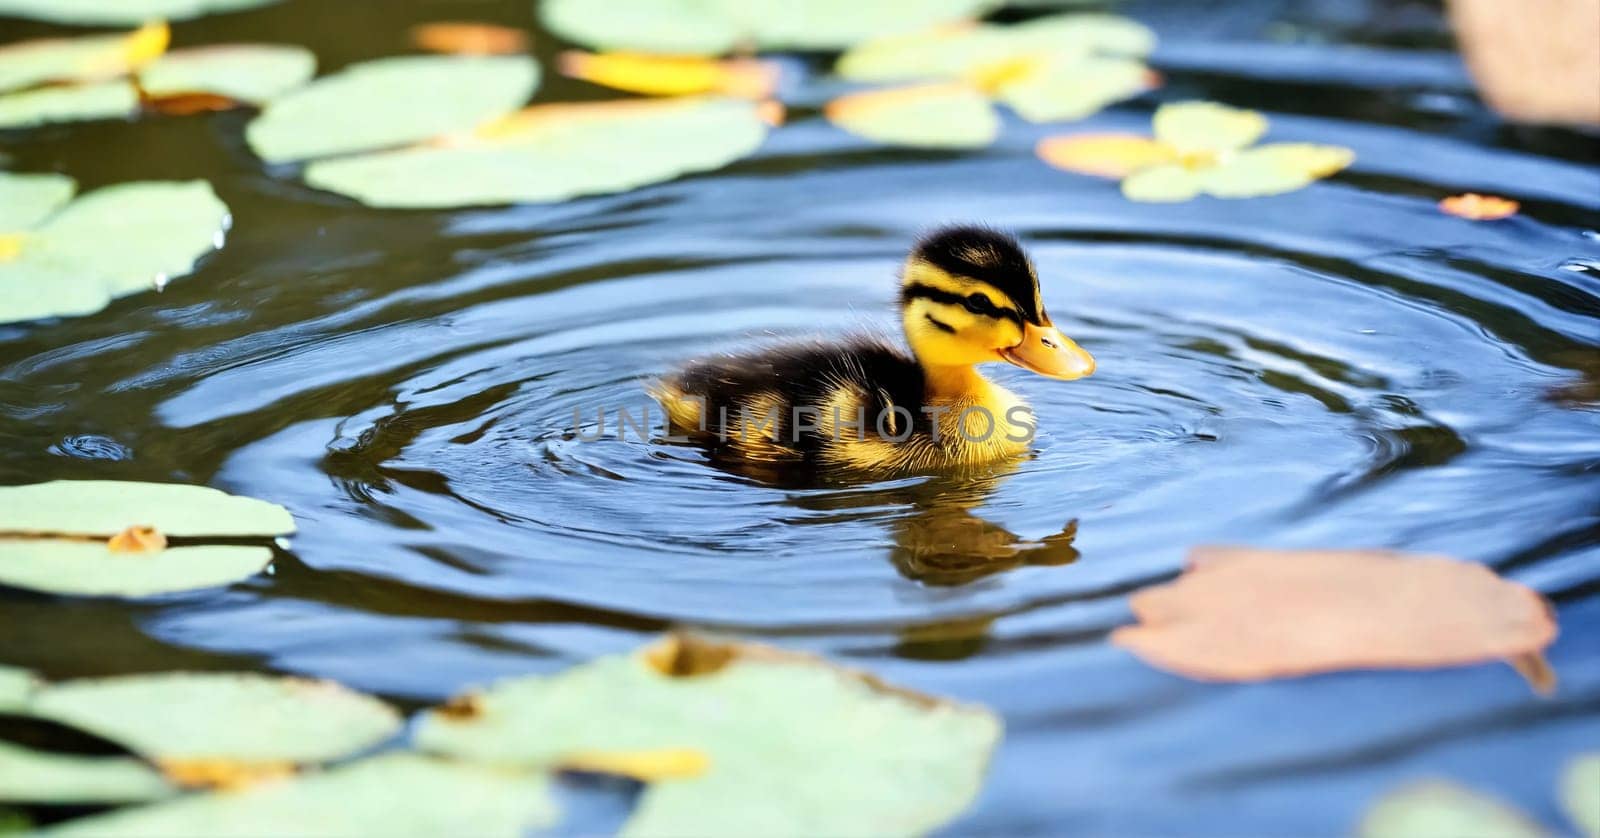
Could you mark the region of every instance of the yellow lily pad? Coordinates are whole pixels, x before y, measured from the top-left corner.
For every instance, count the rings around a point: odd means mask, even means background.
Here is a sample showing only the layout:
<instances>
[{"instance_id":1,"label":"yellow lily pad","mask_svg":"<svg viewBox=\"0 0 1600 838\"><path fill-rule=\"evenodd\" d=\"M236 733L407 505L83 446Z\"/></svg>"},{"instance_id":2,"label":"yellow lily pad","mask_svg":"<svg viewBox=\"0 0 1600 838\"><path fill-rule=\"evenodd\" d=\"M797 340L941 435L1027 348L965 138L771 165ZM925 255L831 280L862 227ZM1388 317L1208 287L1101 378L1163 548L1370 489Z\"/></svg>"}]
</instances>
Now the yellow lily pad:
<instances>
[{"instance_id":1,"label":"yellow lily pad","mask_svg":"<svg viewBox=\"0 0 1600 838\"><path fill-rule=\"evenodd\" d=\"M915 30L941 23L975 17L998 5L997 0L877 0L865 3L854 0L610 0L601 4L588 0L546 0L538 7L544 25L561 38L599 50L680 55L719 55L747 45L766 50L838 50L872 37Z\"/></svg>"},{"instance_id":2,"label":"yellow lily pad","mask_svg":"<svg viewBox=\"0 0 1600 838\"><path fill-rule=\"evenodd\" d=\"M370 206L411 208L564 201L578 196L621 192L695 172L715 169L754 151L767 136L763 106L746 100L689 97L685 98L533 106L481 127L474 135L451 142L315 162L304 173L309 184L354 198Z\"/></svg>"},{"instance_id":3,"label":"yellow lily pad","mask_svg":"<svg viewBox=\"0 0 1600 838\"><path fill-rule=\"evenodd\" d=\"M1139 170L1176 161L1178 154L1172 147L1147 137L1133 134L1077 134L1044 139L1037 147L1038 156L1053 167L1068 171L1108 178L1123 178Z\"/></svg>"},{"instance_id":4,"label":"yellow lily pad","mask_svg":"<svg viewBox=\"0 0 1600 838\"><path fill-rule=\"evenodd\" d=\"M23 89L46 83L106 81L127 75L160 56L169 44L170 32L165 23L156 22L125 34L34 40L0 46L0 92Z\"/></svg>"},{"instance_id":5,"label":"yellow lily pad","mask_svg":"<svg viewBox=\"0 0 1600 838\"><path fill-rule=\"evenodd\" d=\"M247 126L246 137L253 150L268 163L290 162L399 146L457 132L464 132L518 107L531 95L539 80L538 65L527 56L419 56L380 59L354 65L274 100Z\"/></svg>"},{"instance_id":6,"label":"yellow lily pad","mask_svg":"<svg viewBox=\"0 0 1600 838\"><path fill-rule=\"evenodd\" d=\"M1267 131L1267 119L1258 112L1234 108L1212 102L1192 101L1164 105L1158 109L1153 119L1154 138L1176 148L1181 153L1218 153L1241 149L1255 142Z\"/></svg>"},{"instance_id":7,"label":"yellow lily pad","mask_svg":"<svg viewBox=\"0 0 1600 838\"><path fill-rule=\"evenodd\" d=\"M452 762L402 752L382 755L322 772L229 792L185 796L147 806L71 821L52 830L52 834L100 837L194 835L247 838L264 835L363 836L382 835L464 835L514 838L553 824L559 815L550 794L548 778L540 773Z\"/></svg>"},{"instance_id":8,"label":"yellow lily pad","mask_svg":"<svg viewBox=\"0 0 1600 838\"><path fill-rule=\"evenodd\" d=\"M769 62L750 59L719 60L697 56L667 56L636 53L594 53L573 50L562 53L559 59L560 70L565 75L616 89L645 94L671 96L713 94L765 100L773 94L778 78L778 68Z\"/></svg>"},{"instance_id":9,"label":"yellow lily pad","mask_svg":"<svg viewBox=\"0 0 1600 838\"><path fill-rule=\"evenodd\" d=\"M703 752L709 765L704 774L650 783L622 831L623 835L917 835L938 828L966 808L979 791L988 758L1000 735L1000 722L990 713L888 688L868 678L829 666L818 660L765 647L727 644L679 634L640 654L600 659L556 675L512 679L423 716L415 734L419 748L459 758L501 765L560 767L576 756L690 750Z\"/></svg>"},{"instance_id":10,"label":"yellow lily pad","mask_svg":"<svg viewBox=\"0 0 1600 838\"><path fill-rule=\"evenodd\" d=\"M1001 124L987 96L971 85L957 82L927 84L852 93L830 102L825 109L826 118L835 125L853 134L887 144L927 148L980 148L994 142Z\"/></svg>"}]
</instances>

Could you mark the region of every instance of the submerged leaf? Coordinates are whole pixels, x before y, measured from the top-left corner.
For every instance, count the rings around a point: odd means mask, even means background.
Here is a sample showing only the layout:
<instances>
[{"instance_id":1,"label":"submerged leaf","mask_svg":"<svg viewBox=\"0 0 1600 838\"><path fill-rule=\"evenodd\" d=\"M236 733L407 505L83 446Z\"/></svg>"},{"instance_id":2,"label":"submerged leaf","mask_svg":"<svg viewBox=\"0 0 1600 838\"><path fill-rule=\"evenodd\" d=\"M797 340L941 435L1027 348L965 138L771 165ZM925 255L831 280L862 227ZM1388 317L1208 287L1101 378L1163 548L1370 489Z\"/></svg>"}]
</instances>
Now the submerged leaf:
<instances>
[{"instance_id":1,"label":"submerged leaf","mask_svg":"<svg viewBox=\"0 0 1600 838\"><path fill-rule=\"evenodd\" d=\"M103 188L77 199L13 238L14 244L7 258L0 259L0 323L59 316L88 314L103 308L113 298L160 287L169 279L190 272L199 258L219 246L230 217L227 210L204 181L131 183ZM8 530L9 510L0 504L0 533ZM23 176L0 173L0 184L5 184ZM134 520L102 534L108 537L124 527L145 522Z\"/></svg>"},{"instance_id":2,"label":"submerged leaf","mask_svg":"<svg viewBox=\"0 0 1600 838\"><path fill-rule=\"evenodd\" d=\"M694 172L715 169L754 151L767 135L762 106L743 100L708 98L685 98L534 106L482 127L473 138L456 145L427 146L317 162L306 168L306 181L316 187L344 194L371 206L416 208L561 201L580 196L624 191Z\"/></svg>"},{"instance_id":3,"label":"submerged leaf","mask_svg":"<svg viewBox=\"0 0 1600 838\"><path fill-rule=\"evenodd\" d=\"M1441 838L1445 836L1470 836L1474 838L1540 838L1545 832L1520 812L1498 801L1452 783L1437 781L1424 781L1402 788L1385 796L1366 813L1358 829L1359 838Z\"/></svg>"},{"instance_id":4,"label":"submerged leaf","mask_svg":"<svg viewBox=\"0 0 1600 838\"><path fill-rule=\"evenodd\" d=\"M865 677L828 666L819 660L758 646L721 644L679 635L645 653L598 660L555 676L511 679L478 695L476 715L430 712L421 721L416 740L424 749L492 764L560 766L576 756L694 749L710 758L706 774L650 784L622 833L630 835L922 834L961 813L978 792L989 754L1000 735L999 722L989 713L888 689Z\"/></svg>"},{"instance_id":5,"label":"submerged leaf","mask_svg":"<svg viewBox=\"0 0 1600 838\"><path fill-rule=\"evenodd\" d=\"M1238 109L1212 102L1191 101L1161 105L1152 118L1155 138L1174 147L1181 153L1217 153L1238 150L1250 145L1260 138L1267 130L1267 119L1255 111Z\"/></svg>"},{"instance_id":6,"label":"submerged leaf","mask_svg":"<svg viewBox=\"0 0 1600 838\"><path fill-rule=\"evenodd\" d=\"M808 0L610 0L602 4L586 0L546 0L540 4L541 20L551 31L568 40L601 50L686 55L717 55L748 45L765 50L839 50L866 39L975 16L999 4L994 0Z\"/></svg>"},{"instance_id":7,"label":"submerged leaf","mask_svg":"<svg viewBox=\"0 0 1600 838\"><path fill-rule=\"evenodd\" d=\"M156 22L124 34L36 40L0 46L0 92L22 89L49 82L90 82L111 80L128 74L155 59L166 49L171 34L165 23Z\"/></svg>"},{"instance_id":8,"label":"submerged leaf","mask_svg":"<svg viewBox=\"0 0 1600 838\"><path fill-rule=\"evenodd\" d=\"M1556 627L1550 608L1536 592L1500 578L1485 566L1441 557L1408 556L1380 551L1275 550L1214 547L1194 550L1188 570L1174 583L1139 591L1130 602L1140 625L1117 629L1110 639L1156 667L1203 680L1248 681L1358 668L1429 668L1478 663L1538 652L1554 640Z\"/></svg>"},{"instance_id":9,"label":"submerged leaf","mask_svg":"<svg viewBox=\"0 0 1600 838\"><path fill-rule=\"evenodd\" d=\"M138 112L139 98L136 88L128 81L119 80L93 84L41 88L0 95L0 128L28 128L51 123L85 121L131 117Z\"/></svg>"},{"instance_id":10,"label":"submerged leaf","mask_svg":"<svg viewBox=\"0 0 1600 838\"><path fill-rule=\"evenodd\" d=\"M682 95L717 94L754 99L766 99L772 95L778 79L778 68L769 62L747 59L718 60L693 56L666 56L632 53L610 53L596 54L573 50L561 54L558 65L564 75L621 90L652 95Z\"/></svg>"},{"instance_id":11,"label":"submerged leaf","mask_svg":"<svg viewBox=\"0 0 1600 838\"><path fill-rule=\"evenodd\" d=\"M1169 146L1144 136L1131 134L1075 134L1049 138L1040 142L1036 150L1039 157L1053 167L1072 172L1107 178L1123 178L1139 170L1174 161L1178 154Z\"/></svg>"},{"instance_id":12,"label":"submerged leaf","mask_svg":"<svg viewBox=\"0 0 1600 838\"><path fill-rule=\"evenodd\" d=\"M124 744L142 755L161 760L223 760L256 764L320 762L346 756L389 738L400 728L400 716L384 702L332 683L245 673L167 673L69 681L45 686L36 691L28 709L33 715L65 723Z\"/></svg>"},{"instance_id":13,"label":"submerged leaf","mask_svg":"<svg viewBox=\"0 0 1600 838\"><path fill-rule=\"evenodd\" d=\"M149 97L162 98L204 93L252 104L262 104L303 85L315 74L316 56L301 46L251 44L203 47L176 51L165 55L139 72L140 87Z\"/></svg>"},{"instance_id":14,"label":"submerged leaf","mask_svg":"<svg viewBox=\"0 0 1600 838\"><path fill-rule=\"evenodd\" d=\"M227 12L270 4L278 0L0 0L0 16L23 17L68 24L111 26L133 26L152 20L185 20L213 13Z\"/></svg>"},{"instance_id":15,"label":"submerged leaf","mask_svg":"<svg viewBox=\"0 0 1600 838\"><path fill-rule=\"evenodd\" d=\"M439 760L408 753L390 753L329 770L233 792L186 796L149 806L71 821L53 831L59 835L122 836L201 835L222 838L273 835L359 836L386 835L459 835L516 837L552 824L558 816L545 775Z\"/></svg>"},{"instance_id":16,"label":"submerged leaf","mask_svg":"<svg viewBox=\"0 0 1600 838\"><path fill-rule=\"evenodd\" d=\"M356 64L273 101L247 128L246 136L253 150L267 162L280 163L398 146L472 128L516 108L530 97L538 82L538 66L531 58L519 56L485 57L423 56L388 58Z\"/></svg>"},{"instance_id":17,"label":"submerged leaf","mask_svg":"<svg viewBox=\"0 0 1600 838\"><path fill-rule=\"evenodd\" d=\"M433 22L413 26L409 32L412 42L421 49L438 53L462 55L511 55L527 51L528 39L524 30L490 24L469 22Z\"/></svg>"},{"instance_id":18,"label":"submerged leaf","mask_svg":"<svg viewBox=\"0 0 1600 838\"><path fill-rule=\"evenodd\" d=\"M829 122L851 133L883 143L926 148L981 148L993 142L999 134L1000 122L987 97L973 86L962 83L937 83L848 94L831 102L824 109Z\"/></svg>"},{"instance_id":19,"label":"submerged leaf","mask_svg":"<svg viewBox=\"0 0 1600 838\"><path fill-rule=\"evenodd\" d=\"M130 757L101 757L39 752L0 741L0 802L46 804L79 804L143 802L171 795L176 791L159 773L144 762Z\"/></svg>"},{"instance_id":20,"label":"submerged leaf","mask_svg":"<svg viewBox=\"0 0 1600 838\"><path fill-rule=\"evenodd\" d=\"M1438 204L1439 209L1445 213L1470 220L1498 220L1516 214L1520 208L1520 204L1516 201L1496 196L1473 193L1466 193L1441 199Z\"/></svg>"},{"instance_id":21,"label":"submerged leaf","mask_svg":"<svg viewBox=\"0 0 1600 838\"><path fill-rule=\"evenodd\" d=\"M1600 838L1600 753L1588 753L1573 759L1565 768L1561 776L1559 792L1562 806L1571 822L1585 838Z\"/></svg>"}]
</instances>

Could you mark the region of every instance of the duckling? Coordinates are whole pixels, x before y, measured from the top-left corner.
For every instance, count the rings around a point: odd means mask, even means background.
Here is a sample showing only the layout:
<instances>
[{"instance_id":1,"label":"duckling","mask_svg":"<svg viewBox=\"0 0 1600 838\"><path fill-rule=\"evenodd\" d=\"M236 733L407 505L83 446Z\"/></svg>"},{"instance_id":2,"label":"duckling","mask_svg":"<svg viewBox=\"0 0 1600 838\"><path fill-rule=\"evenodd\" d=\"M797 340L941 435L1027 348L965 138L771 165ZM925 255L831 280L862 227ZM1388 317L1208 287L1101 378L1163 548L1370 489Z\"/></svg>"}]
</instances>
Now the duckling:
<instances>
[{"instance_id":1,"label":"duckling","mask_svg":"<svg viewBox=\"0 0 1600 838\"><path fill-rule=\"evenodd\" d=\"M1024 400L980 375L975 365L1002 360L1051 379L1074 380L1094 373L1094 358L1053 326L1041 300L1036 270L1015 237L978 226L954 226L936 230L916 243L902 269L899 299L902 324L910 353L881 338L857 335L830 342L816 340L778 345L746 354L691 363L655 383L651 391L665 409L670 427L708 445L716 457L751 464L904 472L978 465L1017 456L1028 449L1036 424Z\"/></svg>"}]
</instances>

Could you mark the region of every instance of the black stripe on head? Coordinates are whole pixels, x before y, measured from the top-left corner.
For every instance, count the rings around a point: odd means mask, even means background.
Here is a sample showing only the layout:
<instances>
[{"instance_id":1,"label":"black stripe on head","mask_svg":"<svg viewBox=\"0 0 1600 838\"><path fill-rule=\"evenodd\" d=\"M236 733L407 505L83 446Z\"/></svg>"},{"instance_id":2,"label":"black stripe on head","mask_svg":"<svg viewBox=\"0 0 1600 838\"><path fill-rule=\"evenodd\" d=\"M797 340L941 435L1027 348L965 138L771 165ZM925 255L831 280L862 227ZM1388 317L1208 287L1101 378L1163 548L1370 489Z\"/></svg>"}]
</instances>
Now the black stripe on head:
<instances>
[{"instance_id":1,"label":"black stripe on head","mask_svg":"<svg viewBox=\"0 0 1600 838\"><path fill-rule=\"evenodd\" d=\"M960 306L977 315L1000 319L1008 319L1022 327L1023 315L1015 309L994 307L983 294L963 295L947 291L927 284L914 282L902 286L901 293L902 305L914 298L922 298L945 304Z\"/></svg>"},{"instance_id":2,"label":"black stripe on head","mask_svg":"<svg viewBox=\"0 0 1600 838\"><path fill-rule=\"evenodd\" d=\"M1033 266L1014 237L996 230L975 226L953 226L939 229L921 239L913 250L913 257L924 261L952 275L967 277L987 283L1002 292L1018 306L1024 319L1034 324L1042 324L1044 315L1039 305L1038 282Z\"/></svg>"}]
</instances>

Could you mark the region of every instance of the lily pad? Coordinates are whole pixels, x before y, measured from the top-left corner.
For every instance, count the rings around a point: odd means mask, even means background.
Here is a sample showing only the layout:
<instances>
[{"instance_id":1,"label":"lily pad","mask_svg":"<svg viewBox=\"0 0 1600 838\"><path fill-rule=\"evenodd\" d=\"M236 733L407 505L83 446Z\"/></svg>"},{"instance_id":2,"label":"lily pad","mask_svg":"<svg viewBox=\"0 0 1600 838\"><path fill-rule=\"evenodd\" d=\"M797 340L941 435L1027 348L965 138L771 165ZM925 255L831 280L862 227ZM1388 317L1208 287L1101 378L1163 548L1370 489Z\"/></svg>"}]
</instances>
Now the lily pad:
<instances>
[{"instance_id":1,"label":"lily pad","mask_svg":"<svg viewBox=\"0 0 1600 838\"><path fill-rule=\"evenodd\" d=\"M142 69L139 74L140 87L149 96L157 98L199 93L208 93L251 104L263 104L305 84L315 74L316 62L315 55L303 47L283 45L252 45L205 46L168 53Z\"/></svg>"},{"instance_id":2,"label":"lily pad","mask_svg":"<svg viewBox=\"0 0 1600 838\"><path fill-rule=\"evenodd\" d=\"M539 7L542 21L552 32L570 41L603 50L685 55L717 55L748 45L765 50L838 50L870 38L978 16L999 4L994 0L877 0L865 3L854 0L612 0L603 4L586 0L544 0Z\"/></svg>"},{"instance_id":3,"label":"lily pad","mask_svg":"<svg viewBox=\"0 0 1600 838\"><path fill-rule=\"evenodd\" d=\"M140 182L107 187L84 196L39 220L40 213L49 202L37 196L15 216L22 221L33 219L33 225L0 232L0 323L91 313L104 307L114 298L161 287L169 278L189 273L199 258L219 246L229 222L229 212L205 181L182 182ZM60 186L42 187L34 176L0 173L0 194L17 190L60 190ZM8 512L0 506L0 517Z\"/></svg>"},{"instance_id":4,"label":"lily pad","mask_svg":"<svg viewBox=\"0 0 1600 838\"><path fill-rule=\"evenodd\" d=\"M931 148L981 148L993 142L1000 131L1000 121L987 97L971 85L958 82L928 84L868 91L846 95L829 103L824 112L830 122L851 133L886 144Z\"/></svg>"},{"instance_id":5,"label":"lily pad","mask_svg":"<svg viewBox=\"0 0 1600 838\"><path fill-rule=\"evenodd\" d=\"M34 40L0 46L0 92L22 89L45 83L103 81L125 76L161 55L168 45L170 33L165 23L154 23L124 34Z\"/></svg>"},{"instance_id":6,"label":"lily pad","mask_svg":"<svg viewBox=\"0 0 1600 838\"><path fill-rule=\"evenodd\" d=\"M1248 681L1358 668L1429 668L1538 657L1557 635L1551 609L1534 590L1500 578L1483 565L1435 556L1409 556L1381 551L1272 550L1213 546L1192 551L1187 571L1174 583L1145 589L1132 596L1131 606L1140 624L1114 631L1110 640L1159 668L1202 680Z\"/></svg>"},{"instance_id":7,"label":"lily pad","mask_svg":"<svg viewBox=\"0 0 1600 838\"><path fill-rule=\"evenodd\" d=\"M136 752L159 762L218 760L247 764L314 763L346 756L383 741L398 731L401 721L395 710L377 699L328 682L245 673L168 673L61 682L39 688L26 709L33 715L67 724L124 744Z\"/></svg>"},{"instance_id":8,"label":"lily pad","mask_svg":"<svg viewBox=\"0 0 1600 838\"><path fill-rule=\"evenodd\" d=\"M1137 95L1153 86L1155 77L1148 67L1137 61L1106 58L1087 58L1075 60L1043 60L1035 62L996 87L995 96L1030 122L1048 122L1083 119L1118 101Z\"/></svg>"},{"instance_id":9,"label":"lily pad","mask_svg":"<svg viewBox=\"0 0 1600 838\"><path fill-rule=\"evenodd\" d=\"M1590 753L1575 758L1563 771L1560 783L1560 796L1563 808L1581 835L1587 838L1600 838L1600 753Z\"/></svg>"},{"instance_id":10,"label":"lily pad","mask_svg":"<svg viewBox=\"0 0 1600 838\"><path fill-rule=\"evenodd\" d=\"M1241 149L1255 142L1266 132L1268 125L1266 118L1257 112L1233 108L1213 102L1193 101L1162 105L1153 117L1153 128L1156 139L1183 152L1223 152Z\"/></svg>"},{"instance_id":11,"label":"lily pad","mask_svg":"<svg viewBox=\"0 0 1600 838\"><path fill-rule=\"evenodd\" d=\"M1445 213L1469 220L1480 221L1500 220L1516 214L1520 208L1519 202L1497 196L1474 193L1466 193L1443 198L1438 203L1439 209Z\"/></svg>"},{"instance_id":12,"label":"lily pad","mask_svg":"<svg viewBox=\"0 0 1600 838\"><path fill-rule=\"evenodd\" d=\"M435 835L518 836L553 823L558 815L545 775L493 767L456 763L405 753L392 753L319 773L233 792L183 797L141 808L73 821L53 831L61 835L133 836L203 835L207 836L314 835L320 836Z\"/></svg>"},{"instance_id":13,"label":"lily pad","mask_svg":"<svg viewBox=\"0 0 1600 838\"><path fill-rule=\"evenodd\" d=\"M157 770L141 760L128 757L97 757L39 752L0 741L0 802L64 805L71 804L144 802L171 795L176 791Z\"/></svg>"},{"instance_id":14,"label":"lily pad","mask_svg":"<svg viewBox=\"0 0 1600 838\"><path fill-rule=\"evenodd\" d=\"M56 174L0 174L0 236L9 231L18 231L32 227L50 216L70 201L76 191L76 182L69 177Z\"/></svg>"},{"instance_id":15,"label":"lily pad","mask_svg":"<svg viewBox=\"0 0 1600 838\"><path fill-rule=\"evenodd\" d=\"M671 779L650 784L622 832L629 835L828 835L845 834L908 835L928 832L959 814L979 792L988 757L1000 736L1000 722L988 712L889 689L874 681L809 658L758 646L724 644L677 635L642 654L601 659L555 676L512 679L423 715L415 737L421 748L470 760L538 767L636 761L640 754L668 754ZM703 752L702 775L684 777L684 768L686 752Z\"/></svg>"},{"instance_id":16,"label":"lily pad","mask_svg":"<svg viewBox=\"0 0 1600 838\"><path fill-rule=\"evenodd\" d=\"M412 26L409 32L412 42L421 49L438 53L462 55L509 55L525 52L528 46L528 35L521 29L483 23L456 21L439 21Z\"/></svg>"},{"instance_id":17,"label":"lily pad","mask_svg":"<svg viewBox=\"0 0 1600 838\"><path fill-rule=\"evenodd\" d=\"M95 26L137 25L150 20L185 20L209 14L235 11L270 4L278 0L0 0L0 16L22 17L59 23Z\"/></svg>"},{"instance_id":18,"label":"lily pad","mask_svg":"<svg viewBox=\"0 0 1600 838\"><path fill-rule=\"evenodd\" d=\"M590 53L571 49L562 53L559 59L560 70L565 75L616 89L652 95L692 95L713 94L765 100L773 94L779 75L777 67L769 62L745 58L720 60L696 56L667 56L632 53Z\"/></svg>"},{"instance_id":19,"label":"lily pad","mask_svg":"<svg viewBox=\"0 0 1600 838\"><path fill-rule=\"evenodd\" d=\"M502 119L457 142L321 161L309 165L304 176L311 185L355 198L371 206L415 208L558 201L580 196L624 191L689 173L717 168L755 151L768 131L758 103L722 98L684 98L535 106Z\"/></svg>"},{"instance_id":20,"label":"lily pad","mask_svg":"<svg viewBox=\"0 0 1600 838\"><path fill-rule=\"evenodd\" d=\"M93 84L40 88L0 96L0 128L26 128L52 123L86 121L132 117L139 109L138 92L130 82L119 80Z\"/></svg>"},{"instance_id":21,"label":"lily pad","mask_svg":"<svg viewBox=\"0 0 1600 838\"><path fill-rule=\"evenodd\" d=\"M281 506L200 486L110 481L59 481L0 489L0 584L60 594L139 596L217 586L244 579L261 571L273 557L268 547L235 545L165 546L165 537L267 537L294 532L293 520ZM122 548L115 537L130 528L149 528L161 538L152 544Z\"/></svg>"},{"instance_id":22,"label":"lily pad","mask_svg":"<svg viewBox=\"0 0 1600 838\"><path fill-rule=\"evenodd\" d=\"M267 162L279 163L393 147L470 129L521 106L538 84L538 65L528 56L419 56L380 59L351 66L273 101L248 125L246 136L253 150Z\"/></svg>"},{"instance_id":23,"label":"lily pad","mask_svg":"<svg viewBox=\"0 0 1600 838\"><path fill-rule=\"evenodd\" d=\"M1440 781L1425 781L1400 789L1385 796L1364 817L1358 830L1359 838L1440 838L1444 836L1471 836L1475 838L1540 838L1545 832L1518 811L1498 801L1452 783Z\"/></svg>"},{"instance_id":24,"label":"lily pad","mask_svg":"<svg viewBox=\"0 0 1600 838\"><path fill-rule=\"evenodd\" d=\"M0 713L24 707L39 683L37 676L28 670L0 665Z\"/></svg>"},{"instance_id":25,"label":"lily pad","mask_svg":"<svg viewBox=\"0 0 1600 838\"><path fill-rule=\"evenodd\" d=\"M1156 41L1151 30L1130 19L1111 15L1089 14L1064 14L1011 25L990 24L945 26L868 41L854 47L839 58L835 70L845 78L861 81L899 81L925 79L974 79L1004 72L1019 65L1049 59L1060 65L1095 56L1139 57L1148 54Z\"/></svg>"}]
</instances>

